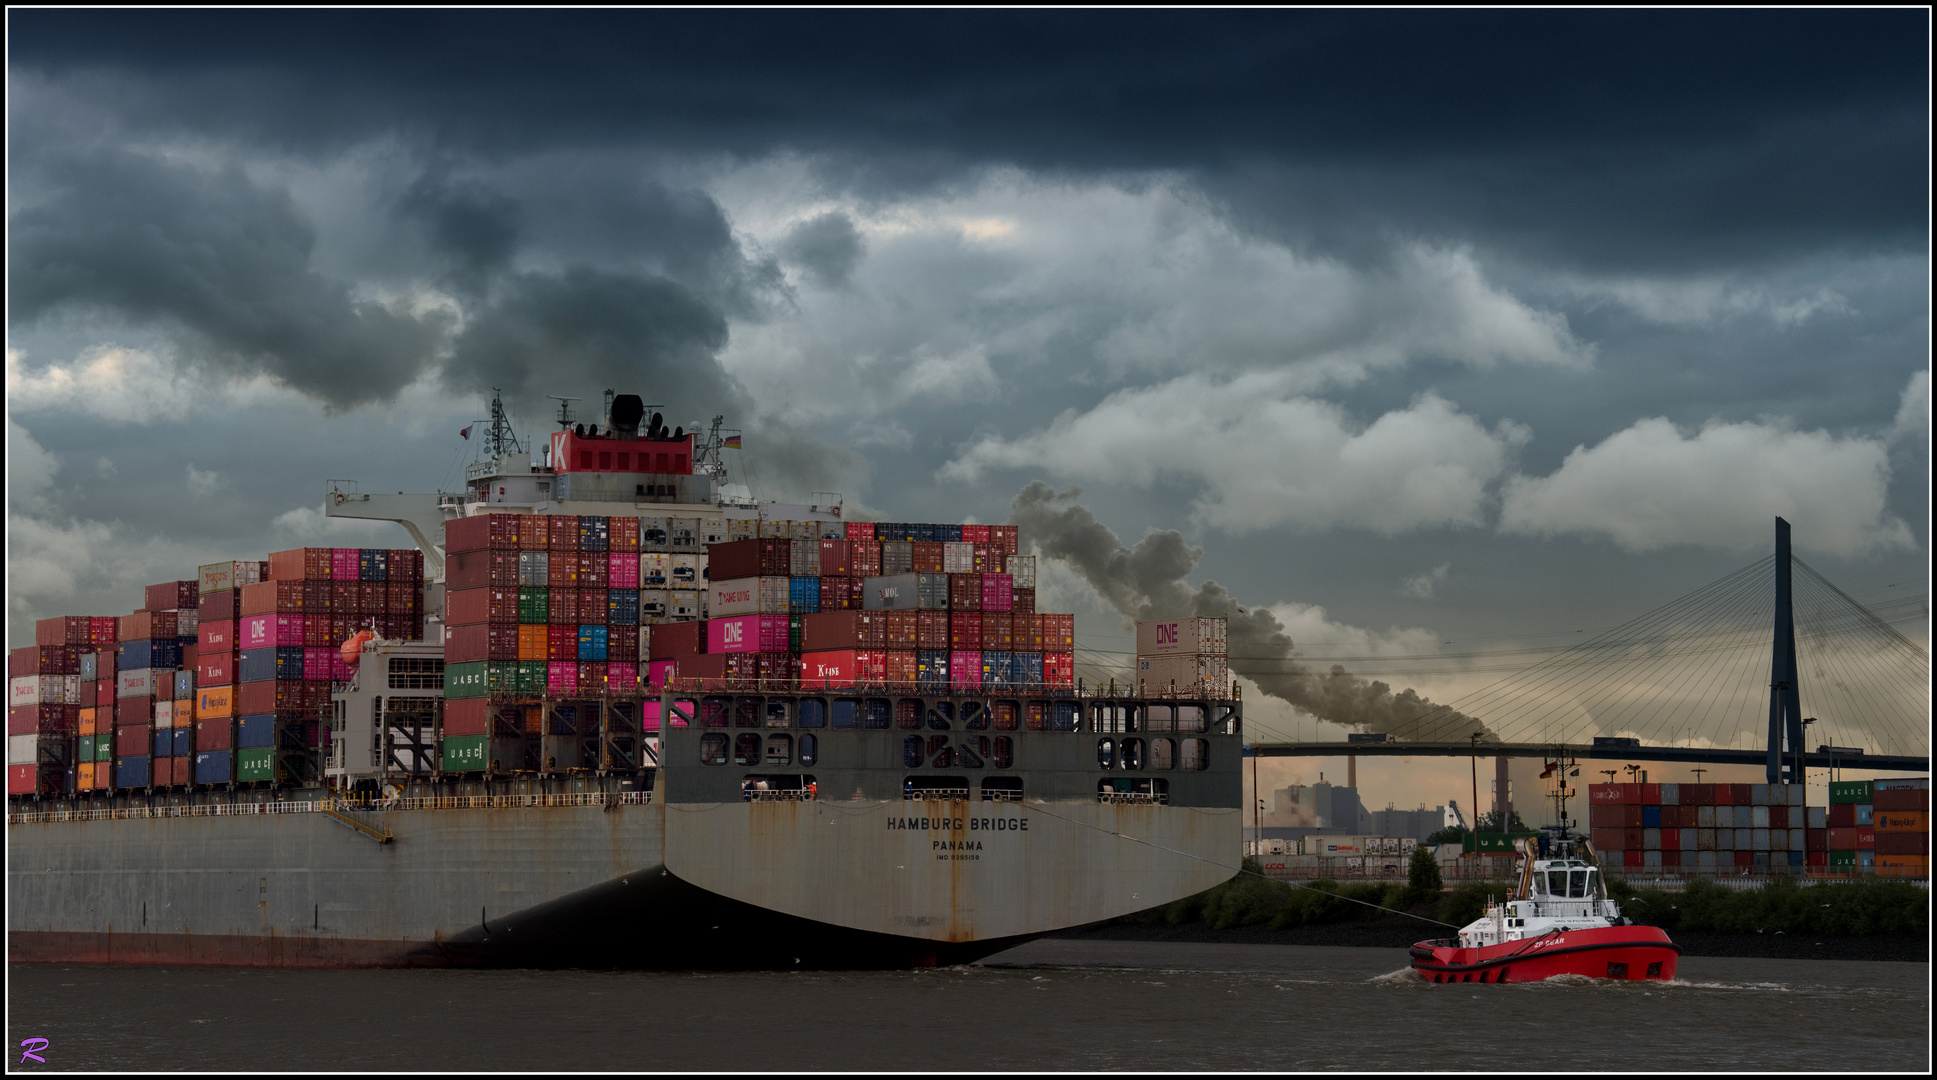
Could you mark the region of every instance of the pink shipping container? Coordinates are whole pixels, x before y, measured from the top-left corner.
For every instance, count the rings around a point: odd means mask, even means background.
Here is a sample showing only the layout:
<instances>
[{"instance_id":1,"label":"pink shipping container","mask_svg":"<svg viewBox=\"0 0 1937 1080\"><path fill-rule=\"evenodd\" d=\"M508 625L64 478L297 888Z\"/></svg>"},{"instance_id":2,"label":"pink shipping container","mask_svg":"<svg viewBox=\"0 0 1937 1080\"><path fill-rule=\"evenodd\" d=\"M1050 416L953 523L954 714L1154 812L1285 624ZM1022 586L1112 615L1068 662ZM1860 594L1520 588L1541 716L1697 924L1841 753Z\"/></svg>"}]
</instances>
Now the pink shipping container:
<instances>
[{"instance_id":1,"label":"pink shipping container","mask_svg":"<svg viewBox=\"0 0 1937 1080\"><path fill-rule=\"evenodd\" d=\"M1006 573L986 573L981 575L982 581L982 609L986 611L1008 611L1012 609L1013 595L1012 576Z\"/></svg>"},{"instance_id":2,"label":"pink shipping container","mask_svg":"<svg viewBox=\"0 0 1937 1080\"><path fill-rule=\"evenodd\" d=\"M240 650L252 650L256 648L303 645L307 627L307 617L299 614L269 614L243 617L238 637Z\"/></svg>"},{"instance_id":3,"label":"pink shipping container","mask_svg":"<svg viewBox=\"0 0 1937 1080\"><path fill-rule=\"evenodd\" d=\"M707 653L742 652L788 652L788 617L784 615L760 615L754 614L707 620Z\"/></svg>"},{"instance_id":4,"label":"pink shipping container","mask_svg":"<svg viewBox=\"0 0 1937 1080\"><path fill-rule=\"evenodd\" d=\"M677 663L676 659L651 660L641 667L646 668L647 688L656 690L663 688L666 684L666 680L676 674Z\"/></svg>"},{"instance_id":5,"label":"pink shipping container","mask_svg":"<svg viewBox=\"0 0 1937 1080\"><path fill-rule=\"evenodd\" d=\"M359 549L349 548L332 548L331 553L331 578L336 581L360 581Z\"/></svg>"},{"instance_id":6,"label":"pink shipping container","mask_svg":"<svg viewBox=\"0 0 1937 1080\"><path fill-rule=\"evenodd\" d=\"M958 689L979 689L982 685L982 655L980 651L965 651L957 650L950 653L950 674L952 687Z\"/></svg>"},{"instance_id":7,"label":"pink shipping container","mask_svg":"<svg viewBox=\"0 0 1937 1080\"><path fill-rule=\"evenodd\" d=\"M333 678L336 666L335 660L339 650L335 649L310 647L305 649L303 670L306 681L327 681Z\"/></svg>"},{"instance_id":8,"label":"pink shipping container","mask_svg":"<svg viewBox=\"0 0 1937 1080\"><path fill-rule=\"evenodd\" d=\"M626 589L639 589L639 557L637 553L623 553L615 552L608 555L609 588Z\"/></svg>"},{"instance_id":9,"label":"pink shipping container","mask_svg":"<svg viewBox=\"0 0 1937 1080\"><path fill-rule=\"evenodd\" d=\"M553 693L572 693L578 690L578 663L571 661L550 661L548 665L547 689Z\"/></svg>"},{"instance_id":10,"label":"pink shipping container","mask_svg":"<svg viewBox=\"0 0 1937 1080\"><path fill-rule=\"evenodd\" d=\"M661 702L654 700L641 702L641 730L648 733L658 732L660 728L661 712Z\"/></svg>"}]
</instances>

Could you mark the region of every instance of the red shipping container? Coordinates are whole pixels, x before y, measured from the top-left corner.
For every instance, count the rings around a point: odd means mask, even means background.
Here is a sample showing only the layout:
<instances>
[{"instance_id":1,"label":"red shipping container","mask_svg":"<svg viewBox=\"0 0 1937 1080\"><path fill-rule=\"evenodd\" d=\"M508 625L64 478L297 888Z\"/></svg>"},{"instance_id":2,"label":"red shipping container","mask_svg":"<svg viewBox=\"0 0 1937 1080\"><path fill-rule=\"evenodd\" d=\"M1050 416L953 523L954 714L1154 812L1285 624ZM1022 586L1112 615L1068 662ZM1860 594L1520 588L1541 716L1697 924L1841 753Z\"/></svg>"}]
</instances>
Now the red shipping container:
<instances>
[{"instance_id":1,"label":"red shipping container","mask_svg":"<svg viewBox=\"0 0 1937 1080\"><path fill-rule=\"evenodd\" d=\"M1619 805L1593 801L1590 795L1589 816L1589 826L1591 830L1613 829L1617 830L1625 826L1624 808ZM1604 844L1601 839L1595 837L1593 841L1597 847L1616 849L1622 847L1618 841L1611 844Z\"/></svg>"},{"instance_id":2,"label":"red shipping container","mask_svg":"<svg viewBox=\"0 0 1937 1080\"><path fill-rule=\"evenodd\" d=\"M637 552L639 544L639 520L635 517L615 517L610 518L609 549L613 552Z\"/></svg>"},{"instance_id":3,"label":"red shipping container","mask_svg":"<svg viewBox=\"0 0 1937 1080\"><path fill-rule=\"evenodd\" d=\"M1640 868L1643 863L1643 852L1635 849L1627 849L1622 852L1623 866L1627 868Z\"/></svg>"},{"instance_id":4,"label":"red shipping container","mask_svg":"<svg viewBox=\"0 0 1937 1080\"><path fill-rule=\"evenodd\" d=\"M1826 867L1828 851L1824 850L1808 850L1806 854L1807 865L1814 867Z\"/></svg>"},{"instance_id":5,"label":"red shipping container","mask_svg":"<svg viewBox=\"0 0 1937 1080\"><path fill-rule=\"evenodd\" d=\"M1790 821L1789 806L1769 806L1769 827L1773 829L1777 828L1786 829L1790 827Z\"/></svg>"},{"instance_id":6,"label":"red shipping container","mask_svg":"<svg viewBox=\"0 0 1937 1080\"><path fill-rule=\"evenodd\" d=\"M485 698L447 699L444 708L443 731L445 736L474 736L490 734L489 718L490 702Z\"/></svg>"},{"instance_id":7,"label":"red shipping container","mask_svg":"<svg viewBox=\"0 0 1937 1080\"><path fill-rule=\"evenodd\" d=\"M1036 590L1032 589L1012 589L1012 597L1011 608L1013 612L1018 613L1031 614L1035 613L1036 595Z\"/></svg>"},{"instance_id":8,"label":"red shipping container","mask_svg":"<svg viewBox=\"0 0 1937 1080\"><path fill-rule=\"evenodd\" d=\"M118 625L118 636L120 641L159 640L171 639L177 636L178 623L177 612L170 610L158 611L139 611L121 618Z\"/></svg>"},{"instance_id":9,"label":"red shipping container","mask_svg":"<svg viewBox=\"0 0 1937 1080\"><path fill-rule=\"evenodd\" d=\"M40 646L55 646L67 644L86 644L91 642L92 632L92 618L85 616L64 616L38 620L35 624L35 645Z\"/></svg>"},{"instance_id":10,"label":"red shipping container","mask_svg":"<svg viewBox=\"0 0 1937 1080\"><path fill-rule=\"evenodd\" d=\"M1752 798L1752 784L1731 784L1731 805L1753 805Z\"/></svg>"},{"instance_id":11,"label":"red shipping container","mask_svg":"<svg viewBox=\"0 0 1937 1080\"><path fill-rule=\"evenodd\" d=\"M1590 841L1600 855L1604 856L1610 852L1622 850L1622 830L1618 828L1590 828Z\"/></svg>"},{"instance_id":12,"label":"red shipping container","mask_svg":"<svg viewBox=\"0 0 1937 1080\"><path fill-rule=\"evenodd\" d=\"M1071 688L1075 686L1074 655L1068 652L1052 652L1046 651L1043 655L1045 685L1054 688Z\"/></svg>"},{"instance_id":13,"label":"red shipping container","mask_svg":"<svg viewBox=\"0 0 1937 1080\"><path fill-rule=\"evenodd\" d=\"M1661 853L1663 869L1678 868L1682 865L1682 852L1678 849L1670 849L1666 847L1664 842L1664 848Z\"/></svg>"},{"instance_id":14,"label":"red shipping container","mask_svg":"<svg viewBox=\"0 0 1937 1080\"><path fill-rule=\"evenodd\" d=\"M639 627L631 625L613 625L608 628L608 662L613 664L622 663L636 663L638 659Z\"/></svg>"},{"instance_id":15,"label":"red shipping container","mask_svg":"<svg viewBox=\"0 0 1937 1080\"><path fill-rule=\"evenodd\" d=\"M576 661L578 650L578 629L576 624L555 624L547 627L548 647L548 662Z\"/></svg>"},{"instance_id":16,"label":"red shipping container","mask_svg":"<svg viewBox=\"0 0 1937 1080\"><path fill-rule=\"evenodd\" d=\"M1074 615L1066 613L1045 613L1040 616L1043 648L1044 652L1074 652Z\"/></svg>"},{"instance_id":17,"label":"red shipping container","mask_svg":"<svg viewBox=\"0 0 1937 1080\"><path fill-rule=\"evenodd\" d=\"M852 575L848 542L843 539L820 539L819 567L822 577L846 577Z\"/></svg>"},{"instance_id":18,"label":"red shipping container","mask_svg":"<svg viewBox=\"0 0 1937 1080\"><path fill-rule=\"evenodd\" d=\"M658 624L652 627L648 640L650 660L674 659L689 654L699 654L704 652L706 641L703 622L697 621L683 621Z\"/></svg>"},{"instance_id":19,"label":"red shipping container","mask_svg":"<svg viewBox=\"0 0 1937 1080\"><path fill-rule=\"evenodd\" d=\"M913 572L920 573L944 573L944 546L942 542L916 541L911 544Z\"/></svg>"},{"instance_id":20,"label":"red shipping container","mask_svg":"<svg viewBox=\"0 0 1937 1080\"><path fill-rule=\"evenodd\" d=\"M333 621L329 616L310 615L303 617L303 637L302 644L307 647L323 647L329 645L333 632Z\"/></svg>"},{"instance_id":21,"label":"red shipping container","mask_svg":"<svg viewBox=\"0 0 1937 1080\"><path fill-rule=\"evenodd\" d=\"M607 692L606 681L607 663L593 661L579 661L575 691L587 695L601 696Z\"/></svg>"},{"instance_id":22,"label":"red shipping container","mask_svg":"<svg viewBox=\"0 0 1937 1080\"><path fill-rule=\"evenodd\" d=\"M200 654L226 653L236 651L238 647L236 637L237 626L233 621L206 622L198 624L197 638Z\"/></svg>"},{"instance_id":23,"label":"red shipping container","mask_svg":"<svg viewBox=\"0 0 1937 1080\"><path fill-rule=\"evenodd\" d=\"M198 606L199 580L187 580L167 582L146 586L144 598L144 608L149 611L194 610Z\"/></svg>"},{"instance_id":24,"label":"red shipping container","mask_svg":"<svg viewBox=\"0 0 1937 1080\"><path fill-rule=\"evenodd\" d=\"M986 524L966 524L961 527L962 531L961 538L962 542L977 544L988 544L990 540L990 526Z\"/></svg>"},{"instance_id":25,"label":"red shipping container","mask_svg":"<svg viewBox=\"0 0 1937 1080\"><path fill-rule=\"evenodd\" d=\"M927 650L946 650L950 648L950 613L943 611L919 611L915 613L917 625L917 648Z\"/></svg>"},{"instance_id":26,"label":"red shipping container","mask_svg":"<svg viewBox=\"0 0 1937 1080\"><path fill-rule=\"evenodd\" d=\"M586 588L578 590L578 605L579 623L589 625L604 625L609 616L609 590L602 588Z\"/></svg>"},{"instance_id":27,"label":"red shipping container","mask_svg":"<svg viewBox=\"0 0 1937 1080\"><path fill-rule=\"evenodd\" d=\"M1645 783L1641 785L1642 791L1641 801L1643 805L1660 805L1661 800L1660 783Z\"/></svg>"},{"instance_id":28,"label":"red shipping container","mask_svg":"<svg viewBox=\"0 0 1937 1080\"><path fill-rule=\"evenodd\" d=\"M448 626L445 631L445 659L447 663L460 663L487 660L517 660L516 624L473 624L461 626Z\"/></svg>"},{"instance_id":29,"label":"red shipping container","mask_svg":"<svg viewBox=\"0 0 1937 1080\"><path fill-rule=\"evenodd\" d=\"M1624 850L1640 850L1644 848L1645 830L1641 828L1624 828L1623 833L1623 841L1620 846Z\"/></svg>"},{"instance_id":30,"label":"red shipping container","mask_svg":"<svg viewBox=\"0 0 1937 1080\"><path fill-rule=\"evenodd\" d=\"M268 614L293 614L306 612L306 583L302 581L267 581L246 585L239 590L231 590L239 595L237 607L241 617Z\"/></svg>"},{"instance_id":31,"label":"red shipping container","mask_svg":"<svg viewBox=\"0 0 1937 1080\"><path fill-rule=\"evenodd\" d=\"M547 587L554 589L575 588L581 586L578 554L574 552L558 552L550 555L547 560Z\"/></svg>"},{"instance_id":32,"label":"red shipping container","mask_svg":"<svg viewBox=\"0 0 1937 1080\"><path fill-rule=\"evenodd\" d=\"M605 552L584 552L577 555L579 583L580 587L601 589L610 588L609 580L610 556Z\"/></svg>"},{"instance_id":33,"label":"red shipping container","mask_svg":"<svg viewBox=\"0 0 1937 1080\"><path fill-rule=\"evenodd\" d=\"M152 750L152 737L150 725L145 724L117 728L114 738L116 756L148 756Z\"/></svg>"},{"instance_id":34,"label":"red shipping container","mask_svg":"<svg viewBox=\"0 0 1937 1080\"><path fill-rule=\"evenodd\" d=\"M337 582L332 581L307 581L302 584L303 598L303 610L307 614L331 613L336 607Z\"/></svg>"},{"instance_id":35,"label":"red shipping container","mask_svg":"<svg viewBox=\"0 0 1937 1080\"><path fill-rule=\"evenodd\" d=\"M845 524L844 530L846 539L852 542L856 541L875 542L879 539L876 534L874 522L866 522L850 521Z\"/></svg>"},{"instance_id":36,"label":"red shipping container","mask_svg":"<svg viewBox=\"0 0 1937 1080\"><path fill-rule=\"evenodd\" d=\"M1828 829L1808 829L1805 837L1806 851L1828 851L1827 839Z\"/></svg>"},{"instance_id":37,"label":"red shipping container","mask_svg":"<svg viewBox=\"0 0 1937 1080\"><path fill-rule=\"evenodd\" d=\"M912 686L917 682L918 674L917 653L911 649L891 649L883 651L884 663L884 678L888 684L898 686Z\"/></svg>"},{"instance_id":38,"label":"red shipping container","mask_svg":"<svg viewBox=\"0 0 1937 1080\"><path fill-rule=\"evenodd\" d=\"M980 611L982 607L982 575L970 573L949 574L950 611Z\"/></svg>"},{"instance_id":39,"label":"red shipping container","mask_svg":"<svg viewBox=\"0 0 1937 1080\"><path fill-rule=\"evenodd\" d=\"M360 615L374 615L383 613L385 584L381 582L349 582L348 599L353 612Z\"/></svg>"},{"instance_id":40,"label":"red shipping container","mask_svg":"<svg viewBox=\"0 0 1937 1080\"><path fill-rule=\"evenodd\" d=\"M234 717L198 719L194 722L194 749L199 751L231 749L233 745Z\"/></svg>"},{"instance_id":41,"label":"red shipping container","mask_svg":"<svg viewBox=\"0 0 1937 1080\"><path fill-rule=\"evenodd\" d=\"M842 687L869 684L880 684L887 681L887 663L885 650L829 650L803 653L800 662L800 680L803 688Z\"/></svg>"},{"instance_id":42,"label":"red shipping container","mask_svg":"<svg viewBox=\"0 0 1937 1080\"><path fill-rule=\"evenodd\" d=\"M751 539L711 545L707 549L710 580L725 581L745 577L768 576L789 576L791 568L791 540L771 539Z\"/></svg>"},{"instance_id":43,"label":"red shipping container","mask_svg":"<svg viewBox=\"0 0 1937 1080\"><path fill-rule=\"evenodd\" d=\"M452 626L498 623L516 623L518 613L518 590L509 588L480 588L448 592L446 599L446 623Z\"/></svg>"},{"instance_id":44,"label":"red shipping container","mask_svg":"<svg viewBox=\"0 0 1937 1080\"><path fill-rule=\"evenodd\" d=\"M978 610L970 612L949 612L949 648L953 650L978 651L981 638L981 614Z\"/></svg>"},{"instance_id":45,"label":"red shipping container","mask_svg":"<svg viewBox=\"0 0 1937 1080\"><path fill-rule=\"evenodd\" d=\"M1006 555L1015 555L1019 553L1019 527L1014 525L990 525L989 541L996 546Z\"/></svg>"},{"instance_id":46,"label":"red shipping container","mask_svg":"<svg viewBox=\"0 0 1937 1080\"><path fill-rule=\"evenodd\" d=\"M846 610L862 607L861 603L853 601L849 583L853 578L827 576L820 578L819 607L821 611L835 611Z\"/></svg>"},{"instance_id":47,"label":"red shipping container","mask_svg":"<svg viewBox=\"0 0 1937 1080\"><path fill-rule=\"evenodd\" d=\"M1853 828L1856 823L1855 804L1842 803L1828 805L1827 823L1830 828ZM1847 846L1835 850L1851 850Z\"/></svg>"},{"instance_id":48,"label":"red shipping container","mask_svg":"<svg viewBox=\"0 0 1937 1080\"><path fill-rule=\"evenodd\" d=\"M1664 854L1670 852L1678 852L1680 848L1680 826L1664 826L1659 830L1660 836L1660 847Z\"/></svg>"},{"instance_id":49,"label":"red shipping container","mask_svg":"<svg viewBox=\"0 0 1937 1080\"><path fill-rule=\"evenodd\" d=\"M1664 829L1679 829L1682 825L1680 805L1661 805L1660 810L1660 827Z\"/></svg>"},{"instance_id":50,"label":"red shipping container","mask_svg":"<svg viewBox=\"0 0 1937 1080\"><path fill-rule=\"evenodd\" d=\"M31 676L75 673L78 669L79 647L63 645L42 646L36 645L9 650L8 673L10 678ZM113 653L108 653L111 667Z\"/></svg>"},{"instance_id":51,"label":"red shipping container","mask_svg":"<svg viewBox=\"0 0 1937 1080\"><path fill-rule=\"evenodd\" d=\"M887 647L885 612L861 610L835 610L801 616L801 648L803 652L864 649L881 649ZM775 617L781 619L783 634L785 630L785 617Z\"/></svg>"},{"instance_id":52,"label":"red shipping container","mask_svg":"<svg viewBox=\"0 0 1937 1080\"><path fill-rule=\"evenodd\" d=\"M1873 792L1872 803L1874 811L1913 811L1929 809L1929 792L1928 788L1916 789L1899 788L1895 789L1878 788Z\"/></svg>"},{"instance_id":53,"label":"red shipping container","mask_svg":"<svg viewBox=\"0 0 1937 1080\"><path fill-rule=\"evenodd\" d=\"M553 624L566 624L577 625L581 623L581 607L580 590L572 588L552 588L549 593L548 621Z\"/></svg>"},{"instance_id":54,"label":"red shipping container","mask_svg":"<svg viewBox=\"0 0 1937 1080\"><path fill-rule=\"evenodd\" d=\"M881 575L882 569L880 544L874 542L855 539L851 537L847 542L849 575L857 579Z\"/></svg>"},{"instance_id":55,"label":"red shipping container","mask_svg":"<svg viewBox=\"0 0 1937 1080\"><path fill-rule=\"evenodd\" d=\"M99 683L94 680L82 680L79 684L79 707L83 709L91 709L97 706Z\"/></svg>"},{"instance_id":56,"label":"red shipping container","mask_svg":"<svg viewBox=\"0 0 1937 1080\"><path fill-rule=\"evenodd\" d=\"M1929 854L1929 832L1896 832L1875 832L1873 849L1878 856L1913 856Z\"/></svg>"},{"instance_id":57,"label":"red shipping container","mask_svg":"<svg viewBox=\"0 0 1937 1080\"><path fill-rule=\"evenodd\" d=\"M324 683L310 683L304 680L275 680L239 684L236 694L236 714L245 716L282 711L297 711L306 709L317 703L318 697L312 688L322 688L321 701L328 701L328 685Z\"/></svg>"},{"instance_id":58,"label":"red shipping container","mask_svg":"<svg viewBox=\"0 0 1937 1080\"><path fill-rule=\"evenodd\" d=\"M268 558L268 571L267 580L276 581L329 580L333 577L333 548L300 548L270 554Z\"/></svg>"},{"instance_id":59,"label":"red shipping container","mask_svg":"<svg viewBox=\"0 0 1937 1080\"><path fill-rule=\"evenodd\" d=\"M90 643L98 646L112 644L118 641L117 619L110 616L97 616L90 618Z\"/></svg>"},{"instance_id":60,"label":"red shipping container","mask_svg":"<svg viewBox=\"0 0 1937 1080\"><path fill-rule=\"evenodd\" d=\"M446 552L489 550L518 550L522 545L522 526L527 515L504 513L491 513L467 518L450 519L445 522Z\"/></svg>"},{"instance_id":61,"label":"red shipping container","mask_svg":"<svg viewBox=\"0 0 1937 1080\"><path fill-rule=\"evenodd\" d=\"M80 706L59 704L14 706L8 710L8 736L28 735L73 736L78 731Z\"/></svg>"},{"instance_id":62,"label":"red shipping container","mask_svg":"<svg viewBox=\"0 0 1937 1080\"><path fill-rule=\"evenodd\" d=\"M1013 634L1012 617L1008 612L998 611L983 611L980 618L980 651L1016 651Z\"/></svg>"},{"instance_id":63,"label":"red shipping container","mask_svg":"<svg viewBox=\"0 0 1937 1080\"><path fill-rule=\"evenodd\" d=\"M1872 826L1859 826L1855 830L1855 850L1874 850L1876 833Z\"/></svg>"},{"instance_id":64,"label":"red shipping container","mask_svg":"<svg viewBox=\"0 0 1937 1080\"><path fill-rule=\"evenodd\" d=\"M1623 795L1621 789L1621 785L1613 783L1589 784L1589 800L1592 805L1619 805L1623 803Z\"/></svg>"},{"instance_id":65,"label":"red shipping container","mask_svg":"<svg viewBox=\"0 0 1937 1080\"><path fill-rule=\"evenodd\" d=\"M575 515L551 515L549 522L549 534L548 549L554 553L579 551L580 518Z\"/></svg>"},{"instance_id":66,"label":"red shipping container","mask_svg":"<svg viewBox=\"0 0 1937 1080\"><path fill-rule=\"evenodd\" d=\"M1827 850L1852 851L1857 849L1857 829L1852 826L1832 826L1826 830Z\"/></svg>"},{"instance_id":67,"label":"red shipping container","mask_svg":"<svg viewBox=\"0 0 1937 1080\"><path fill-rule=\"evenodd\" d=\"M880 611L875 613L882 621L882 647L892 650L911 650L920 648L918 611Z\"/></svg>"},{"instance_id":68,"label":"red shipping container","mask_svg":"<svg viewBox=\"0 0 1937 1080\"><path fill-rule=\"evenodd\" d=\"M517 552L485 551L460 553L446 558L446 587L451 590L491 586L517 587Z\"/></svg>"}]
</instances>

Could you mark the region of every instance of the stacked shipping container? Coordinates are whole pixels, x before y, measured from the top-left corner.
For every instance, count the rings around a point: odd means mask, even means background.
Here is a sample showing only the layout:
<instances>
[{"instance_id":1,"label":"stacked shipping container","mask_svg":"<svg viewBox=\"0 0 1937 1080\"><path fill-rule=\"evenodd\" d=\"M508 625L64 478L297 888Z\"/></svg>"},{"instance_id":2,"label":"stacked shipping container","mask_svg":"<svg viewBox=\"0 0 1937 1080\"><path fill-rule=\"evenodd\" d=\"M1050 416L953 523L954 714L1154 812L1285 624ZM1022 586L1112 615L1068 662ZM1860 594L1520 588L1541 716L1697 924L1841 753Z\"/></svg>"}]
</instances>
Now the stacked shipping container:
<instances>
[{"instance_id":1,"label":"stacked shipping container","mask_svg":"<svg viewBox=\"0 0 1937 1080\"><path fill-rule=\"evenodd\" d=\"M1826 808L1805 806L1802 785L1732 784L1594 784L1589 787L1590 840L1609 865L1690 873L1756 873L1801 871L1806 867L1820 873L1829 863L1830 832Z\"/></svg>"},{"instance_id":2,"label":"stacked shipping container","mask_svg":"<svg viewBox=\"0 0 1937 1080\"><path fill-rule=\"evenodd\" d=\"M10 795L53 795L83 787L79 743L82 727L88 728L88 751L92 754L98 703L101 699L99 655L104 647L112 656L118 627L115 619L83 616L66 616L37 621L34 645L9 652L8 789ZM89 757L86 772L89 782L94 771ZM112 707L113 696L111 680L106 702Z\"/></svg>"},{"instance_id":3,"label":"stacked shipping container","mask_svg":"<svg viewBox=\"0 0 1937 1080\"><path fill-rule=\"evenodd\" d=\"M1170 694L1228 696L1233 685L1229 668L1225 619L1199 617L1178 619L1138 621L1136 675L1139 694L1152 695Z\"/></svg>"},{"instance_id":4,"label":"stacked shipping container","mask_svg":"<svg viewBox=\"0 0 1937 1080\"><path fill-rule=\"evenodd\" d=\"M1830 840L1829 864L1833 872L1874 873L1885 876L1928 877L1929 868L1929 782L1927 778L1891 780L1831 782L1829 810Z\"/></svg>"}]
</instances>

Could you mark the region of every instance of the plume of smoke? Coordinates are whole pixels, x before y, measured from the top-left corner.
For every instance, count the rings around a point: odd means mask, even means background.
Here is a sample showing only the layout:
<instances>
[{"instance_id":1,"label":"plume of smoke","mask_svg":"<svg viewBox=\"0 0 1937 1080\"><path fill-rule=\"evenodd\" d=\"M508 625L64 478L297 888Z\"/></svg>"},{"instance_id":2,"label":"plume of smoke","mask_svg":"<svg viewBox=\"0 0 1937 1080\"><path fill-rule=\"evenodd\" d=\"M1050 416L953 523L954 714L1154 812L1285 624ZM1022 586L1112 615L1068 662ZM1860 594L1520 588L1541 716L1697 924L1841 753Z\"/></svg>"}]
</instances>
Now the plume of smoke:
<instances>
[{"instance_id":1,"label":"plume of smoke","mask_svg":"<svg viewBox=\"0 0 1937 1080\"><path fill-rule=\"evenodd\" d=\"M1125 547L1112 530L1076 501L1080 487L1059 493L1037 480L1014 496L1008 522L1019 527L1022 544L1072 567L1126 620L1203 616L1226 617L1231 668L1266 692L1322 720L1357 729L1428 741L1458 741L1477 731L1495 738L1477 719L1432 703L1409 688L1395 693L1387 683L1356 677L1337 664L1321 674L1295 659L1293 642L1278 619L1265 608L1240 604L1215 580L1193 588L1183 579L1195 567L1203 549L1187 545L1178 531L1152 529L1132 547Z\"/></svg>"}]
</instances>

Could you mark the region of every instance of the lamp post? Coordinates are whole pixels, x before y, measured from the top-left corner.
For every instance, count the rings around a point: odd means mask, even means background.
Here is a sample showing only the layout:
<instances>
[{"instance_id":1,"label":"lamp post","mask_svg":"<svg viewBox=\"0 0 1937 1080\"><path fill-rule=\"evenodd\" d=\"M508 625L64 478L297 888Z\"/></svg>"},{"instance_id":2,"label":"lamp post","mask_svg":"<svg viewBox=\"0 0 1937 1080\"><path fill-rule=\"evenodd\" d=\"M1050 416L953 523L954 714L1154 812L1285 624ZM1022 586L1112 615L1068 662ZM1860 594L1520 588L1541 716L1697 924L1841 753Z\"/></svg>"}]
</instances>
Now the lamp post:
<instances>
[{"instance_id":1,"label":"lamp post","mask_svg":"<svg viewBox=\"0 0 1937 1080\"><path fill-rule=\"evenodd\" d=\"M1476 858L1480 851L1479 833L1480 819L1480 813L1477 795L1477 744L1483 733L1476 732L1470 735L1473 797L1473 850Z\"/></svg>"}]
</instances>

